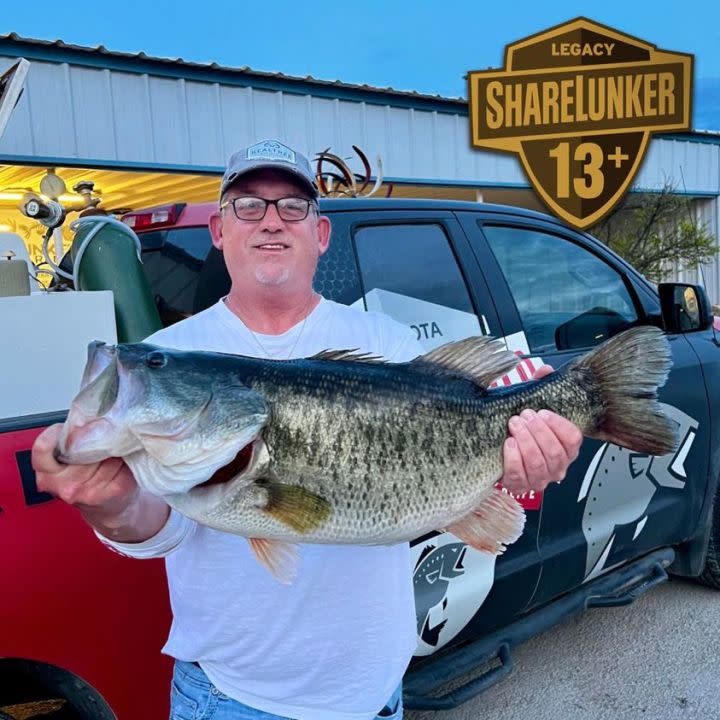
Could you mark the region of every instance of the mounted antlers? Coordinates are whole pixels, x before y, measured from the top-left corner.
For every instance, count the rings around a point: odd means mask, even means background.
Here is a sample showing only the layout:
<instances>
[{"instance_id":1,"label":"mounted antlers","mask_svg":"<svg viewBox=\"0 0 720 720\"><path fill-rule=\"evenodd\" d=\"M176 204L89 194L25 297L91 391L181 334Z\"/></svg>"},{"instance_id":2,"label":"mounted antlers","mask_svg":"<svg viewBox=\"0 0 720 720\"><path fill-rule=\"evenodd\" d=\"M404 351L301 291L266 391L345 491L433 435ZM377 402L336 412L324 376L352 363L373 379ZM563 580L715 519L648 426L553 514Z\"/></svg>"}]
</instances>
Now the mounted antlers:
<instances>
[{"instance_id":1,"label":"mounted antlers","mask_svg":"<svg viewBox=\"0 0 720 720\"><path fill-rule=\"evenodd\" d=\"M326 197L369 197L376 193L382 184L382 159L377 155L377 174L373 188L369 192L363 193L371 181L371 167L366 156L356 145L351 146L362 163L364 170L364 176L352 172L345 161L338 156L330 152L330 147L316 155L317 164L316 177L321 196ZM340 172L323 171L323 163L328 163ZM385 197L389 197L394 185L389 184L386 190Z\"/></svg>"}]
</instances>

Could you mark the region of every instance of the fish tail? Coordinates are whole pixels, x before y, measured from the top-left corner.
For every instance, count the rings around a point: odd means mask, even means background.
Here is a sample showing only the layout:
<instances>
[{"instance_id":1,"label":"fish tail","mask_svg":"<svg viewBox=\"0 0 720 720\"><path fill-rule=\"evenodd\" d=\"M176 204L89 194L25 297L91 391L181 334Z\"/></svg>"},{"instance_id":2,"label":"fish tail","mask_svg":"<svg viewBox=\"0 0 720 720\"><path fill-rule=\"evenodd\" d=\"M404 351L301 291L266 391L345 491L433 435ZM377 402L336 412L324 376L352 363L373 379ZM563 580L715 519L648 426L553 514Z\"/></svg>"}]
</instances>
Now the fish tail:
<instances>
[{"instance_id":1,"label":"fish tail","mask_svg":"<svg viewBox=\"0 0 720 720\"><path fill-rule=\"evenodd\" d=\"M567 369L568 375L586 391L591 404L591 417L586 427L581 428L585 435L617 444L641 453L661 455L674 451L678 445L677 425L663 413L657 401L657 390L666 382L672 363L670 345L663 331L654 327L636 327L615 336L588 354L573 362Z\"/></svg>"}]
</instances>

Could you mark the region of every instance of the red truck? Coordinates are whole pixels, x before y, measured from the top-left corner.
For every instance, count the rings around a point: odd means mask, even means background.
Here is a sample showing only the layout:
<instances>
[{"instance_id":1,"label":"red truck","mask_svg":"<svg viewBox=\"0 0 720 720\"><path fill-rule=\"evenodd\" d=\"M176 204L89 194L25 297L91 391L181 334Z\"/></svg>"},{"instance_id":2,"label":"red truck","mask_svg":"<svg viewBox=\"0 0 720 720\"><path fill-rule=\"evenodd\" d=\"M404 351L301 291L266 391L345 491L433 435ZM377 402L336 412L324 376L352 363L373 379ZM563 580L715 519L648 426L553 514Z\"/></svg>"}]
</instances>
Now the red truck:
<instances>
[{"instance_id":1,"label":"red truck","mask_svg":"<svg viewBox=\"0 0 720 720\"><path fill-rule=\"evenodd\" d=\"M0 572L3 590L0 599L0 719L41 717L74 720L151 719L167 717L171 661L159 653L169 628L170 616L163 561L136 562L106 550L75 510L37 490L28 452L35 437L45 425L63 418L63 413L28 416L21 421L0 421Z\"/></svg>"},{"instance_id":2,"label":"red truck","mask_svg":"<svg viewBox=\"0 0 720 720\"><path fill-rule=\"evenodd\" d=\"M30 460L33 441L46 426L64 420L68 403L79 386L87 343L97 338L114 343L118 338L111 292L42 292L33 280L30 294L16 295L0 292L1 347L0 362L0 569L3 590L0 599L0 720L39 717L49 720L155 720L168 716L172 661L161 653L171 619L163 560L137 562L104 548L74 509L38 490ZM191 259L193 240L199 231L207 245L207 219L212 205L188 208L179 222L182 204L133 215L129 221L152 247L156 230L173 225ZM30 263L21 239L11 233L0 233L0 263L7 263L6 272L21 260ZM160 281L164 271L177 282L183 270L165 268L159 258L150 253L145 269ZM182 313L165 313L167 322L178 319Z\"/></svg>"},{"instance_id":3,"label":"red truck","mask_svg":"<svg viewBox=\"0 0 720 720\"><path fill-rule=\"evenodd\" d=\"M74 509L37 490L29 452L34 440L44 427L64 419L67 400L77 387L83 362L81 346L94 334L112 341L115 329L106 312L97 311L109 302L104 293L59 292L0 298L0 318L3 327L0 390L0 640L0 720L35 718L63 720L150 720L167 717L171 663L160 651L169 627L170 617L163 561L133 562L104 548ZM0 253L7 240L0 233Z\"/></svg>"}]
</instances>

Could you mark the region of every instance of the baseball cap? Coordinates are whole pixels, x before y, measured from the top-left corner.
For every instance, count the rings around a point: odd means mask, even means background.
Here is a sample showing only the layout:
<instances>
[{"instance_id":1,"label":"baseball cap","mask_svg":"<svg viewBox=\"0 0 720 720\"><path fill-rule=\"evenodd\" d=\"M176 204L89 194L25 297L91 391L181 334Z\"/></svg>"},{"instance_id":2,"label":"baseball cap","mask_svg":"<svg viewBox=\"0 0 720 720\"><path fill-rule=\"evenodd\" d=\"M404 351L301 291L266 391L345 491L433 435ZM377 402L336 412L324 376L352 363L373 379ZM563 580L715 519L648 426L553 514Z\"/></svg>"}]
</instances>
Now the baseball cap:
<instances>
[{"instance_id":1,"label":"baseball cap","mask_svg":"<svg viewBox=\"0 0 720 720\"><path fill-rule=\"evenodd\" d=\"M242 175L252 171L267 168L282 170L292 174L301 181L313 198L317 198L318 192L314 174L311 169L309 161L304 155L296 151L279 141L270 139L261 141L250 146L241 148L232 154L228 160L227 167L222 179L220 191L220 197Z\"/></svg>"}]
</instances>

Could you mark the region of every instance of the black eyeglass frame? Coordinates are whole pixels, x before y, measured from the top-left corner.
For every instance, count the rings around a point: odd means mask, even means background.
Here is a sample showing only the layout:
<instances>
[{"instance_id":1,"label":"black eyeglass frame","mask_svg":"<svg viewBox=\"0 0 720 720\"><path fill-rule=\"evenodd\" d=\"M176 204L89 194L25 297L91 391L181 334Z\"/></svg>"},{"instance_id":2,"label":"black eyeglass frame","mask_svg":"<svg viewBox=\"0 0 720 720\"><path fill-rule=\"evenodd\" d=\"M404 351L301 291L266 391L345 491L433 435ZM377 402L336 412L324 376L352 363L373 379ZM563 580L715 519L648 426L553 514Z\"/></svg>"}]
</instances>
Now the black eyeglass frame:
<instances>
[{"instance_id":1,"label":"black eyeglass frame","mask_svg":"<svg viewBox=\"0 0 720 720\"><path fill-rule=\"evenodd\" d=\"M318 205L316 200L297 196L288 196L272 200L260 197L252 196L240 196L228 200L220 205L220 211L224 210L228 205L232 206L235 217L242 222L259 222L263 220L266 214L269 205L275 206L276 211L281 219L285 222L303 222L307 217L311 207L318 209ZM253 219L248 219L240 217L235 206L235 202L239 200L245 200L250 199L260 201L264 203L264 208L261 216ZM281 214L279 203L284 200L300 200L307 203L305 215L301 218L287 219Z\"/></svg>"}]
</instances>

